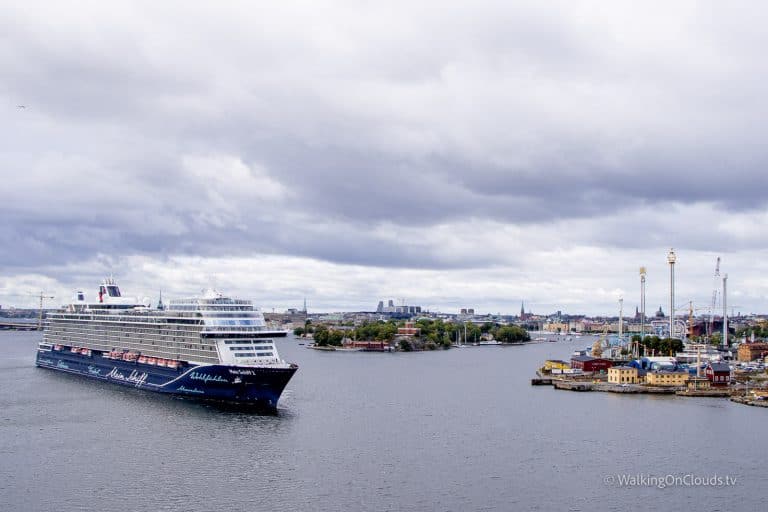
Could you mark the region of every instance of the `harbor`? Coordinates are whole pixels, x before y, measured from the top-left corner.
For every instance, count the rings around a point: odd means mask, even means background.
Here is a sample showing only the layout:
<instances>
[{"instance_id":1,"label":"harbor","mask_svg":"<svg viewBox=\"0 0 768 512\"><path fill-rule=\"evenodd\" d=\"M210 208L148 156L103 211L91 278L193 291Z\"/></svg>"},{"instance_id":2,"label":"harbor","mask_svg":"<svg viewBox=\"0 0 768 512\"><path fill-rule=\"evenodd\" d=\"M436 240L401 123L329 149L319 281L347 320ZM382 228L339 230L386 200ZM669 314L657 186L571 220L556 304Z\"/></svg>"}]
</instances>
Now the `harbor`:
<instances>
[{"instance_id":1,"label":"harbor","mask_svg":"<svg viewBox=\"0 0 768 512\"><path fill-rule=\"evenodd\" d=\"M707 474L711 467L724 467L739 483L741 509L759 509L763 477L751 468L763 460L757 452L766 426L765 410L725 400L590 392L570 393L530 385L530 369L546 359L565 359L574 349L572 342L534 343L503 349L455 349L425 353L337 353L307 350L291 335L276 341L280 354L302 367L286 388L276 415L254 415L116 386L106 386L58 373L33 368L38 332L0 332L4 356L0 361L0 422L6 435L0 436L0 485L7 510L23 510L33 490L40 503L65 500L69 509L86 508L93 498L70 485L73 475L90 475L95 451L103 462L93 480L122 481L120 491L103 490L98 501L105 509L122 511L143 508L175 510L181 501L187 510L203 512L212 503L246 502L253 499L252 491L209 476L238 467L238 478L269 482L278 490L259 496L261 508L301 510L311 501L315 510L331 510L340 505L351 510L449 508L452 503L472 503L466 509L506 510L524 503L539 503L548 510L566 510L581 502L580 509L601 510L598 501L643 500L651 493L663 497L666 506L684 508L690 503L690 489L646 490L605 486L604 473L654 472L659 460L668 460L674 445L674 458L664 472ZM727 511L735 498L716 488L697 489L700 498ZM738 429L740 443L722 443L722 432ZM692 436L667 436L666 431L686 432L694 425L707 425ZM144 451L159 462L134 468ZM128 439L140 432L141 443L115 443L113 439ZM536 482L549 481L547 497L543 498ZM594 489L592 498L577 498L581 488ZM551 478L556 471L568 471L569 479ZM82 439L89 439L89 449L83 449ZM352 483L330 486L329 481ZM610 453L621 452L620 461Z\"/></svg>"}]
</instances>

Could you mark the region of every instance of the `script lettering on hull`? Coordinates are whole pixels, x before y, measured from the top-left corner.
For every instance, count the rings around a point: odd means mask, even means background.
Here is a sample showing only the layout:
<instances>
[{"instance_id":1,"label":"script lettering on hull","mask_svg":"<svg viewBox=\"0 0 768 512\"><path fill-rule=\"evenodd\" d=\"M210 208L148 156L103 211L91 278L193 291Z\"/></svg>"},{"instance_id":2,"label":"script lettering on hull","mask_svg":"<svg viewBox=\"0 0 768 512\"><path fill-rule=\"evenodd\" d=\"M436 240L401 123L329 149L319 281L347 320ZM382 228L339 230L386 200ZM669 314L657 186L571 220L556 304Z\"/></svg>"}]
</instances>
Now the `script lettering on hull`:
<instances>
[{"instance_id":1,"label":"script lettering on hull","mask_svg":"<svg viewBox=\"0 0 768 512\"><path fill-rule=\"evenodd\" d=\"M177 391L196 394L204 394L204 391L201 390L197 388L186 388L186 387L182 385L177 388Z\"/></svg>"},{"instance_id":2,"label":"script lettering on hull","mask_svg":"<svg viewBox=\"0 0 768 512\"><path fill-rule=\"evenodd\" d=\"M117 368L113 366L113 368L107 375L106 377L125 382L129 382L135 384L136 387L139 387L145 383L147 379L148 375L146 372L139 372L134 370L127 376Z\"/></svg>"},{"instance_id":3,"label":"script lettering on hull","mask_svg":"<svg viewBox=\"0 0 768 512\"><path fill-rule=\"evenodd\" d=\"M189 375L190 380L197 380L202 381L206 383L211 382L219 382L228 383L229 381L219 375L212 375L204 373L192 371Z\"/></svg>"}]
</instances>

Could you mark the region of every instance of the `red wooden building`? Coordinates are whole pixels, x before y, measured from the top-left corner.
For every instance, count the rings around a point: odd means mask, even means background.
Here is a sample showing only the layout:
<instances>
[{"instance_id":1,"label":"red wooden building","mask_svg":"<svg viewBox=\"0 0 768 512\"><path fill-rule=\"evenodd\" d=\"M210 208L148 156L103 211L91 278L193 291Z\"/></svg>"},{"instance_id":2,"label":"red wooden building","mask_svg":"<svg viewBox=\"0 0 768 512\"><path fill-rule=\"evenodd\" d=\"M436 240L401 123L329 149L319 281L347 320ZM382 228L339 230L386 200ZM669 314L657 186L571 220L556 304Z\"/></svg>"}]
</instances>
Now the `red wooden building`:
<instances>
[{"instance_id":1,"label":"red wooden building","mask_svg":"<svg viewBox=\"0 0 768 512\"><path fill-rule=\"evenodd\" d=\"M710 382L712 386L728 386L730 382L731 372L729 365L722 363L709 363L705 369L705 375Z\"/></svg>"},{"instance_id":2,"label":"red wooden building","mask_svg":"<svg viewBox=\"0 0 768 512\"><path fill-rule=\"evenodd\" d=\"M571 368L576 369L580 369L584 372L594 372L607 371L607 369L613 366L613 362L609 360L601 358L596 358L589 356L573 356L571 360Z\"/></svg>"}]
</instances>

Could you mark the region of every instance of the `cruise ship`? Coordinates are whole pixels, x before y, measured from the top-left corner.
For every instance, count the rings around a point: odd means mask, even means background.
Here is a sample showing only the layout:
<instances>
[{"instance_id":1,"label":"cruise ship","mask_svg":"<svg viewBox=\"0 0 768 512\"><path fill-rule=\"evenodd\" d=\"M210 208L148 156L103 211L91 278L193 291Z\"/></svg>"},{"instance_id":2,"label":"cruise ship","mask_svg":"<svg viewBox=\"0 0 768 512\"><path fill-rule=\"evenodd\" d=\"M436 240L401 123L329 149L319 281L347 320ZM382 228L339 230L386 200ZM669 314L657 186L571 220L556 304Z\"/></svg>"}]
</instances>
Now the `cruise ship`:
<instances>
[{"instance_id":1,"label":"cruise ship","mask_svg":"<svg viewBox=\"0 0 768 512\"><path fill-rule=\"evenodd\" d=\"M275 410L281 394L298 367L281 359L272 338L285 333L267 329L263 315L250 301L231 298L214 291L207 291L198 297L172 301L165 307L160 299L157 309L123 296L115 281L110 278L104 280L99 288L97 301L88 302L83 291L76 292L71 303L59 311L48 314L45 321L43 340L38 347L36 362L37 366L140 389L198 399L218 401Z\"/></svg>"}]
</instances>

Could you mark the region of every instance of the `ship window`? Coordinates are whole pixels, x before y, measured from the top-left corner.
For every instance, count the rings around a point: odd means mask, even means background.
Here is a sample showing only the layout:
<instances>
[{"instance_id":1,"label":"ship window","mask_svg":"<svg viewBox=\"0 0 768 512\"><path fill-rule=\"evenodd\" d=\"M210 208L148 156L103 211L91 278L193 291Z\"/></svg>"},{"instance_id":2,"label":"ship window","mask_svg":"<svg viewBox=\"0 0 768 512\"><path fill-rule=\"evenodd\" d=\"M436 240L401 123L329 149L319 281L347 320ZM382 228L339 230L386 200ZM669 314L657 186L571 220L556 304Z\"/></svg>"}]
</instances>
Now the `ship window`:
<instances>
[{"instance_id":1,"label":"ship window","mask_svg":"<svg viewBox=\"0 0 768 512\"><path fill-rule=\"evenodd\" d=\"M252 352L240 352L242 353L237 353L233 355L236 357L255 357L256 354Z\"/></svg>"},{"instance_id":2,"label":"ship window","mask_svg":"<svg viewBox=\"0 0 768 512\"><path fill-rule=\"evenodd\" d=\"M261 352L256 354L259 357L269 357L273 356L273 353L271 352Z\"/></svg>"},{"instance_id":3,"label":"ship window","mask_svg":"<svg viewBox=\"0 0 768 512\"><path fill-rule=\"evenodd\" d=\"M121 297L120 292L118 287L116 286L107 286L108 293L110 297Z\"/></svg>"}]
</instances>

